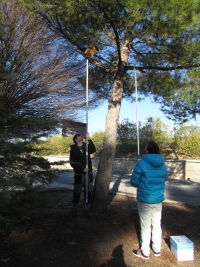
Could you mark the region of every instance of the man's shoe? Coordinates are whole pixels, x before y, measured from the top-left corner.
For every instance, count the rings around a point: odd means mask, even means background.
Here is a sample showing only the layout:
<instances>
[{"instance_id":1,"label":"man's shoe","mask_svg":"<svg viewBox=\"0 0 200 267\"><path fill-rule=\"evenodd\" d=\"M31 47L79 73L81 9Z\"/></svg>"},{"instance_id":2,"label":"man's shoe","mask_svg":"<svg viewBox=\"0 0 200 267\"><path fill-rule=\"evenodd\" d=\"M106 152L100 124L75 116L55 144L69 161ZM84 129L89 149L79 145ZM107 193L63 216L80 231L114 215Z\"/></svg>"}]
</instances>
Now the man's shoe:
<instances>
[{"instance_id":1,"label":"man's shoe","mask_svg":"<svg viewBox=\"0 0 200 267\"><path fill-rule=\"evenodd\" d=\"M150 257L146 256L143 254L141 249L139 249L131 251L134 253L132 254L143 259L148 260L149 258Z\"/></svg>"}]
</instances>

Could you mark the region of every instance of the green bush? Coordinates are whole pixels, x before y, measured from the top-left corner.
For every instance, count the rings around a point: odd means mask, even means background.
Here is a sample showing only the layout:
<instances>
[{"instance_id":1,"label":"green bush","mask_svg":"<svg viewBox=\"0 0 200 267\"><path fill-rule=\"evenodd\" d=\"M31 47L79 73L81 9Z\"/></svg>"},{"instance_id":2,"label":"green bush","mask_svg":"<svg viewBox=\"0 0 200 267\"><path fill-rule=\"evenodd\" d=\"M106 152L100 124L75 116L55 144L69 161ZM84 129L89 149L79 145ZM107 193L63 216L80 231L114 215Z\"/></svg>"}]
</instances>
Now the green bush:
<instances>
[{"instance_id":1,"label":"green bush","mask_svg":"<svg viewBox=\"0 0 200 267\"><path fill-rule=\"evenodd\" d=\"M96 133L92 134L91 138L95 145L96 149L96 155L101 155L102 150L103 148L104 132L94 132Z\"/></svg>"},{"instance_id":2,"label":"green bush","mask_svg":"<svg viewBox=\"0 0 200 267\"><path fill-rule=\"evenodd\" d=\"M43 156L53 155L64 154L68 154L70 150L70 146L73 144L72 139L71 137L56 136L52 136L54 137L49 138L45 141L39 141L32 144L32 153L36 155Z\"/></svg>"},{"instance_id":3,"label":"green bush","mask_svg":"<svg viewBox=\"0 0 200 267\"><path fill-rule=\"evenodd\" d=\"M173 145L174 147L179 153L191 158L194 157L200 157L200 127L192 125L182 125L182 126L174 128L174 141Z\"/></svg>"}]
</instances>

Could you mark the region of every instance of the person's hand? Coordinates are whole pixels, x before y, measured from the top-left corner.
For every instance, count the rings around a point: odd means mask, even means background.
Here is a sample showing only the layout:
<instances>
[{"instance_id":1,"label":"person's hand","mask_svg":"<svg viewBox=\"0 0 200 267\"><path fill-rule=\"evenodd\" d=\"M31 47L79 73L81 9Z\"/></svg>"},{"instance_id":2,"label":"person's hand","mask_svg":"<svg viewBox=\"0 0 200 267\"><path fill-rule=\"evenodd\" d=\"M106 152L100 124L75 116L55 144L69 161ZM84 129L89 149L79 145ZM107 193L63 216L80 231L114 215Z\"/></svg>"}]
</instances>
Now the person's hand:
<instances>
[{"instance_id":1,"label":"person's hand","mask_svg":"<svg viewBox=\"0 0 200 267\"><path fill-rule=\"evenodd\" d=\"M89 141L90 140L90 136L88 132L86 133L86 137Z\"/></svg>"},{"instance_id":2,"label":"person's hand","mask_svg":"<svg viewBox=\"0 0 200 267\"><path fill-rule=\"evenodd\" d=\"M83 171L86 173L90 172L89 171L89 168L85 168Z\"/></svg>"}]
</instances>

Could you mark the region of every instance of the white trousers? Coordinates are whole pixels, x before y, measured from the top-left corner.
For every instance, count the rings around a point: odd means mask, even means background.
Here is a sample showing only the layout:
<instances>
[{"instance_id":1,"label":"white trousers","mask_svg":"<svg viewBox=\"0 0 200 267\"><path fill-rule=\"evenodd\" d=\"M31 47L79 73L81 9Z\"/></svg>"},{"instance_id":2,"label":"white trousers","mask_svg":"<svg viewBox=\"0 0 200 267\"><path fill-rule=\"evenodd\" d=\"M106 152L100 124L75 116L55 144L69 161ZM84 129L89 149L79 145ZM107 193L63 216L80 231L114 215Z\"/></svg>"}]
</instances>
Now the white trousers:
<instances>
[{"instance_id":1,"label":"white trousers","mask_svg":"<svg viewBox=\"0 0 200 267\"><path fill-rule=\"evenodd\" d=\"M151 204L140 202L138 202L138 210L140 219L141 237L140 243L142 251L145 256L149 256L150 252L150 243L152 240L152 248L154 252L159 253L161 249L161 244L162 234L161 225L162 207L162 203L155 204Z\"/></svg>"}]
</instances>

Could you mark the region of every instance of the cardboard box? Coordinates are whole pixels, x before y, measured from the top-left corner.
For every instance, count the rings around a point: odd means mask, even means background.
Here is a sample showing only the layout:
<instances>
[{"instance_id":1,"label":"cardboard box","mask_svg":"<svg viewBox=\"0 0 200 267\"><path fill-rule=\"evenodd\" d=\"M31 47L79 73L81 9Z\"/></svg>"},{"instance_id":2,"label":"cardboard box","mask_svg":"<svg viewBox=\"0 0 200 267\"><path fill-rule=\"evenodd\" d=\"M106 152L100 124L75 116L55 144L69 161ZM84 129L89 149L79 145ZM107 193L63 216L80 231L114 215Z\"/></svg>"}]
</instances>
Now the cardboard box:
<instances>
[{"instance_id":1,"label":"cardboard box","mask_svg":"<svg viewBox=\"0 0 200 267\"><path fill-rule=\"evenodd\" d=\"M193 242L186 237L187 236L182 235L180 236L172 236L170 237L171 251L178 261L185 261L194 260L194 246Z\"/></svg>"}]
</instances>

